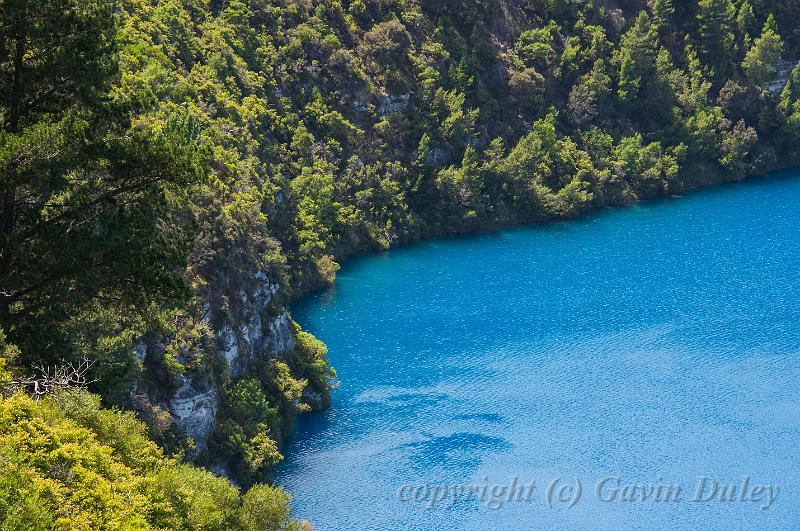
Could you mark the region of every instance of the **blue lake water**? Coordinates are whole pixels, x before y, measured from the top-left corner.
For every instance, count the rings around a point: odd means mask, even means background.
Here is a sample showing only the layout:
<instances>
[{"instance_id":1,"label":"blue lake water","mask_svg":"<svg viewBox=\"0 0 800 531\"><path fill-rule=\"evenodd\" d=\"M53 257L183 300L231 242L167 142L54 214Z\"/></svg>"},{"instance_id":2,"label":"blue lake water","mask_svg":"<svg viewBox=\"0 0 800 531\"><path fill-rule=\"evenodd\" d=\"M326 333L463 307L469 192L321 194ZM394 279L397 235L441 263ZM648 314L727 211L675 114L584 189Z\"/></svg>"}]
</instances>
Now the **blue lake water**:
<instances>
[{"instance_id":1,"label":"blue lake water","mask_svg":"<svg viewBox=\"0 0 800 531\"><path fill-rule=\"evenodd\" d=\"M800 526L800 177L788 173L743 183L717 187L630 208L602 211L580 220L551 223L483 235L434 241L348 261L331 289L302 300L292 309L296 320L327 343L341 383L330 409L300 419L275 478L293 494L294 515L309 519L317 529L796 529ZM680 486L679 495L658 502L626 499L620 484ZM694 501L701 476L712 478L719 485L712 501L713 481L706 480L699 501ZM504 494L515 478L527 490ZM448 499L431 504L434 491L442 495L446 486ZM721 493L733 493L733 501L720 501Z\"/></svg>"}]
</instances>

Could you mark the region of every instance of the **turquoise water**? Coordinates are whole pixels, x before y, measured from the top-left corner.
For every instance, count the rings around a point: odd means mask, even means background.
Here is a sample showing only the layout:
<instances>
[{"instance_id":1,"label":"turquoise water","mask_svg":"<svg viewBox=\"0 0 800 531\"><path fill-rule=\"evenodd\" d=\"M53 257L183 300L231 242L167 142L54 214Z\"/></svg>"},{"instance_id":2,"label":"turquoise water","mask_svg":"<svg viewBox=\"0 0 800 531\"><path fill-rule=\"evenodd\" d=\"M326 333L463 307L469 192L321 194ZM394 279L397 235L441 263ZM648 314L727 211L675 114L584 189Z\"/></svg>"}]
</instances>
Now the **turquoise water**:
<instances>
[{"instance_id":1,"label":"turquoise water","mask_svg":"<svg viewBox=\"0 0 800 531\"><path fill-rule=\"evenodd\" d=\"M298 424L275 479L293 493L295 515L309 519L317 529L689 529L800 529L800 176L785 174L739 184L722 186L632 208L604 211L578 221L558 222L472 237L434 241L348 261L331 289L300 301L293 309L296 320L327 343L341 382L329 411L307 415ZM672 491L649 490L647 500L621 501L615 477L625 484L672 486ZM718 482L717 494L709 502L713 482L705 481L699 500L693 502L701 475ZM519 486L534 480L535 488L503 495L515 476ZM720 501L723 485L737 485L730 501ZM434 490L450 499L430 503ZM472 484L473 496L462 495Z\"/></svg>"}]
</instances>

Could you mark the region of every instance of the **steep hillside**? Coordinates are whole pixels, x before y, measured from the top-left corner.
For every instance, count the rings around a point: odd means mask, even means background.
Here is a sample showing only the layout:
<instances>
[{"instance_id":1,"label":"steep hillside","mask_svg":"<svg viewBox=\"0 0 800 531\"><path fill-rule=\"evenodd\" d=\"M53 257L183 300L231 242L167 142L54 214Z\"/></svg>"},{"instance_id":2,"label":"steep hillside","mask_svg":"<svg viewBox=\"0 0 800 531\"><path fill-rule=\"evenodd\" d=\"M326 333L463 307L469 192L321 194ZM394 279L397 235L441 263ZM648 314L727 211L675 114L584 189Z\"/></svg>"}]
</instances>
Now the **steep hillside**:
<instances>
[{"instance_id":1,"label":"steep hillside","mask_svg":"<svg viewBox=\"0 0 800 531\"><path fill-rule=\"evenodd\" d=\"M594 208L618 205L796 164L800 132L799 3L769 0L601 1L255 0L124 0L116 2L13 0L0 13L0 165L3 175L0 233L0 324L18 353L7 361L16 372L25 373L36 363L87 357L96 360L92 389L110 403L137 411L159 443L246 485L268 478L293 415L326 405L333 376L323 344L294 325L286 307L292 298L331 282L342 258L427 237L577 215Z\"/></svg>"}]
</instances>

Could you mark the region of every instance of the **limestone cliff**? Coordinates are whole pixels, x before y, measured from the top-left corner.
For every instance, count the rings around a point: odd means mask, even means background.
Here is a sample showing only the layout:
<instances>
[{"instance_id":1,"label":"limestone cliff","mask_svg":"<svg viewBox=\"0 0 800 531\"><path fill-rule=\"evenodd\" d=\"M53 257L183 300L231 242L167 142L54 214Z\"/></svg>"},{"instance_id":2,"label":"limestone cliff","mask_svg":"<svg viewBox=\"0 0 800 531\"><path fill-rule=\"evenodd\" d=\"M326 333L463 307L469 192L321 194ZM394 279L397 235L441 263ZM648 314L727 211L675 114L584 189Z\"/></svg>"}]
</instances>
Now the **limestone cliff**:
<instances>
[{"instance_id":1,"label":"limestone cliff","mask_svg":"<svg viewBox=\"0 0 800 531\"><path fill-rule=\"evenodd\" d=\"M202 319L205 327L212 331L215 340L216 354L223 374L197 375L188 372L177 375L173 384L167 389L147 381L148 373L145 369L145 378L138 381L131 394L142 410L142 404L168 412L174 428L181 437L190 437L199 452L207 449L207 441L217 428L217 417L220 410L224 383L242 377L259 360L279 359L292 353L295 347L294 323L283 303L277 304L272 300L281 288L263 272L257 274L258 282L252 290L241 290L239 294L239 311L235 320L224 314L207 307ZM142 340L135 348L136 357L145 368L161 366L167 349L174 338L151 336ZM321 405L319 394L308 388L303 394L309 404ZM189 365L192 352L184 352L176 357L176 362Z\"/></svg>"}]
</instances>

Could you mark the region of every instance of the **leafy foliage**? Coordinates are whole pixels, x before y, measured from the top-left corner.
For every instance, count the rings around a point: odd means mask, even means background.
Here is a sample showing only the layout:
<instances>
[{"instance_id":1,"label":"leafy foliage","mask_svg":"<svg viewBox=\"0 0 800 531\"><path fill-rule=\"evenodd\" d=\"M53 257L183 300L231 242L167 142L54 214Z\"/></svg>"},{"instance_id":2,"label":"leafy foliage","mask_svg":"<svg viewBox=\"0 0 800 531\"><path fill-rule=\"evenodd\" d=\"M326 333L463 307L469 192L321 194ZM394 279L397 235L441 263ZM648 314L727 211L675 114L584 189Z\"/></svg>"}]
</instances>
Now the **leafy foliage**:
<instances>
[{"instance_id":1,"label":"leafy foliage","mask_svg":"<svg viewBox=\"0 0 800 531\"><path fill-rule=\"evenodd\" d=\"M287 300L332 281L341 260L352 254L437 235L579 214L591 208L626 204L715 182L740 178L797 163L800 134L800 81L797 3L762 0L539 2L388 0L122 0L114 4L89 0L8 0L0 12L0 323L10 342L0 341L10 368L22 371L37 361L95 358L96 391L111 403L130 405L133 384L153 402L141 410L161 443L170 442L168 414L159 405L186 379L222 389L218 429L201 461L226 460L243 485L262 481L280 458L279 444L297 413L327 404L333 377L324 345L296 327L291 351L250 353L248 372L232 379L222 356L222 329L248 327L254 313L267 320L282 312ZM150 337L166 338L166 348L139 361L133 346ZM278 494L257 491L244 504L258 523L258 503L280 503ZM260 307L251 301L265 287L279 286Z\"/></svg>"},{"instance_id":2,"label":"leafy foliage","mask_svg":"<svg viewBox=\"0 0 800 531\"><path fill-rule=\"evenodd\" d=\"M146 427L129 413L99 408L99 398L82 391L54 395L38 403L20 393L0 401L0 462L3 466L0 475L0 527L4 529L266 529L300 529L300 524L289 519L289 496L279 488L262 485L255 486L243 496L228 481L201 470L165 457L160 449L145 437Z\"/></svg>"}]
</instances>

